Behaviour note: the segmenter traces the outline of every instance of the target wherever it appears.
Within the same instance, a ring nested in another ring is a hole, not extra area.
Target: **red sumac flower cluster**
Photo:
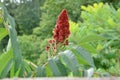
[[[48,41],[49,44],[54,44],[54,46],[55,50],[57,46],[61,44],[65,45],[63,46],[68,45],[68,38],[70,34],[69,26],[68,15],[66,8],[65,10],[64,8],[58,17],[58,19],[55,26],[53,33],[53,39]],[[48,51],[50,47],[51,46],[47,46],[46,49]]]

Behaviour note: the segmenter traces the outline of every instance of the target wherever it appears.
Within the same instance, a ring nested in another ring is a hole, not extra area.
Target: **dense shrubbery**
[[[95,64],[98,69],[100,68],[101,69],[107,70],[109,72],[115,75],[120,75],[119,73],[116,73],[115,69],[118,69],[119,67],[118,63],[120,62],[118,61],[120,57],[118,55],[120,54],[119,43],[120,42],[119,37],[120,39],[119,32],[120,34],[119,19],[120,19],[119,16],[120,16],[119,11],[120,13],[119,9],[117,10],[116,10],[111,6],[110,5],[101,3],[97,4],[96,3],[92,6],[89,5],[88,7],[82,6],[81,7],[83,10],[81,14],[81,17],[83,20],[84,21],[78,24],[72,23],[71,29],[73,25],[77,27],[73,30],[70,30],[74,33],[72,38],[69,39],[72,41],[74,41],[74,44],[78,45],[83,47],[90,52],[91,52],[94,58]],[[96,41],[99,40],[101,41]],[[117,60],[117,64],[116,62]]]
[[[34,62],[37,63],[38,59],[40,58],[40,42],[38,41],[41,41],[34,35],[28,35],[30,36],[26,35],[22,35],[24,36],[18,37],[19,41],[20,48],[22,52],[24,58]],[[36,55],[36,53],[37,53],[37,54]],[[39,43],[38,43],[38,42],[39,42]]]

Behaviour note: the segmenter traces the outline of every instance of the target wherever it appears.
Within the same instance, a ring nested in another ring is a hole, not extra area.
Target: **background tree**
[[[19,38],[20,48],[21,48],[23,55],[25,58],[28,59],[28,55],[31,56],[31,58],[33,58],[34,61],[33,62],[35,62],[36,60],[34,60],[34,59],[36,59],[36,56],[37,56],[38,59],[40,52],[39,52],[39,49],[40,47],[39,46],[40,44],[39,43],[35,43],[35,41],[34,40],[36,39],[36,37],[31,37],[35,35],[32,35],[32,30],[34,27],[38,26],[39,22],[40,22],[40,15],[41,15],[41,10],[40,10],[40,6],[42,6],[43,5],[44,0],[20,0],[20,2],[17,1],[17,0],[4,0],[4,3],[6,6],[10,14],[11,15],[14,17],[17,25],[16,25],[17,32],[20,38]],[[8,41],[8,37],[6,38],[1,41],[1,45],[0,45],[0,53],[2,53],[4,49],[7,46],[4,46],[5,44],[7,44],[7,41]],[[28,42],[32,44],[29,44],[30,47],[26,47],[26,45],[28,44]],[[34,56],[30,55],[36,53]],[[29,53],[28,53],[28,50],[30,50]],[[39,41],[36,41],[36,42],[39,42]],[[26,34],[25,36],[24,34]],[[34,45],[35,47],[33,47]],[[29,58],[31,60],[30,57]],[[30,36],[27,36],[30,35]],[[35,55],[38,54],[38,55]],[[23,35],[23,36],[22,36]],[[33,42],[34,41],[34,42]],[[31,48],[32,47],[32,48]],[[35,52],[34,51],[35,51]],[[34,52],[34,53],[33,53]]]
[[[20,2],[18,2],[14,0],[10,1],[11,0],[5,0],[4,3],[5,3],[7,8],[8,8],[10,14],[14,17],[17,24],[17,25],[16,27],[19,34],[30,34],[32,33],[32,29],[37,26],[38,26],[40,19],[40,15],[41,15],[40,11],[41,12],[39,7],[41,6],[39,5],[43,5],[41,3],[45,2],[42,0],[20,0]]]

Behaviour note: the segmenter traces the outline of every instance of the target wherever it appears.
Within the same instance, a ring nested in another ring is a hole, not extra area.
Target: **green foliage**
[[[83,26],[87,27],[87,28],[90,32],[88,33],[93,32],[99,34],[105,37],[109,40],[107,44],[105,40],[105,43],[101,43],[101,45],[104,44],[103,47],[104,48],[109,47],[107,46],[111,47],[116,48],[117,50],[119,48],[119,44],[118,47],[118,48],[117,47],[117,46],[115,47],[114,47],[113,43],[115,44],[116,42],[116,45],[119,43],[119,37],[120,39],[119,32],[120,34],[119,19],[120,19],[119,16],[120,16],[119,14],[120,10],[118,10],[120,9],[116,10],[112,7],[107,4],[99,3],[100,4],[95,4],[92,6],[84,7],[83,5],[82,8],[83,9],[86,11],[83,11],[81,17],[83,18],[84,22],[82,25]],[[100,14],[105,14],[100,16],[99,16]],[[94,30],[92,29],[95,28]],[[87,32],[86,34],[88,34]]]
[[[26,3],[22,4],[24,3],[19,4],[19,6],[15,9],[14,14],[15,19],[17,23],[19,31],[19,33],[24,34],[31,34],[32,33],[32,29],[37,26],[38,26],[40,14],[39,10],[38,6],[39,8],[39,4],[38,0],[35,0],[31,2],[30,1]],[[22,14],[21,12],[22,10]]]
[[[111,72],[111,68],[118,68],[115,66],[117,66],[119,61],[118,60],[120,57],[116,55],[120,54],[119,52],[120,48],[119,46],[120,42],[119,37],[120,39],[119,32],[120,34],[120,29],[119,25],[120,17],[119,19],[120,13],[119,15],[120,10],[118,9],[116,10],[111,6],[106,3],[106,4],[101,3],[97,4],[96,3],[92,5],[94,6],[92,6],[88,5],[87,7],[83,6],[80,7],[85,11],[82,11],[81,16],[83,20],[83,23],[81,23],[81,26],[87,29],[86,30],[85,34],[88,35],[91,33],[97,34],[102,36],[106,38],[106,40],[103,40],[98,42],[90,43],[97,50],[97,54],[95,55],[94,56],[95,65],[98,69],[101,68],[105,69],[106,71]],[[116,75],[120,75],[117,73],[113,74]],[[96,37],[95,41],[97,39]],[[116,60],[117,62],[117,63],[115,62]],[[84,39],[83,41],[85,41]]]
[[[35,35],[24,35],[22,36],[18,36],[18,37],[20,48],[22,52],[22,54],[24,58],[33,62],[37,64],[38,65],[45,63],[47,57],[46,54],[47,56],[46,51],[44,51],[45,49],[45,47],[47,44],[48,39],[42,40],[40,39],[42,38],[40,38]]]
[[[86,26],[82,26],[83,23],[79,22],[80,23],[77,23],[70,21],[70,28],[71,34],[69,40],[71,43],[71,44],[75,45],[80,46],[87,50],[91,53],[97,53],[97,51],[94,46],[91,45],[93,44],[89,44],[92,42],[99,41],[106,39],[104,37],[99,35],[96,33],[90,32],[90,31]]]
[[[103,74],[101,73],[108,72],[112,75],[119,75],[119,73],[113,71],[118,68],[119,62],[120,57],[118,56],[120,53],[119,54],[120,49],[118,44],[120,44],[120,39],[119,41],[120,36],[119,35],[120,31],[119,22],[120,21],[119,14],[119,9],[116,10],[111,6],[106,3],[107,4],[99,3],[100,4],[94,3],[93,6],[89,5],[87,7],[85,6],[81,6],[81,7],[83,10],[81,14],[81,19],[82,17],[83,21],[78,23],[73,23],[75,22],[70,21],[70,28],[71,34],[69,39],[71,46],[73,46],[75,45],[83,47],[83,48],[91,53],[94,59],[95,65],[97,69],[102,69],[105,71],[99,73],[99,76]],[[82,52],[83,50],[79,51]],[[85,60],[87,60],[86,58]],[[116,62],[117,60],[117,64]]]
[[[108,4],[104,5],[102,4],[104,3],[100,3],[97,5],[98,4],[94,4],[93,8],[92,6],[85,7],[85,6],[80,7],[84,10],[86,10],[82,12],[81,16],[85,21],[84,22],[86,23],[85,27],[86,25],[90,27],[87,28],[92,28],[92,26],[97,30],[95,31],[101,32],[105,29],[102,28],[108,29],[109,28],[113,28],[119,24],[115,24],[115,21],[118,19],[120,19],[113,15],[116,15],[116,13],[115,9],[109,6]],[[98,15],[103,14],[103,13],[105,14],[100,16]],[[102,13],[101,11],[102,9]],[[91,26],[90,24],[91,22]],[[94,14],[96,15],[93,15]],[[93,23],[94,22],[96,23]]]
[[[84,69],[88,69],[84,67],[85,68],[81,68],[84,66],[84,62],[83,61],[79,62],[79,61],[82,56],[83,59],[83,56],[79,55],[75,55],[76,53],[72,51],[68,50],[67,50],[63,52],[61,52],[57,55],[53,57],[49,58],[48,59],[44,65],[40,66],[39,66],[37,70],[39,69],[39,72],[37,72],[37,76],[47,76],[45,77],[50,76],[83,76],[83,73]],[[89,54],[86,54],[86,56],[88,56],[91,61],[92,59],[92,62],[90,62],[94,64],[93,60]],[[87,52],[82,52],[82,54],[86,53]],[[77,50],[78,51],[80,52],[82,50]],[[88,67],[92,67],[87,65],[86,65]],[[74,50],[75,51],[76,51],[76,49]]]
[[[28,60],[35,62],[33,63],[38,63],[40,56],[40,44],[42,44],[38,41],[41,41],[34,35],[28,35],[30,36],[26,35],[22,35],[24,36],[20,36],[18,37],[19,41],[20,48],[22,52],[23,57]]]
[[[5,6],[7,7],[9,12],[15,19],[17,26],[16,25],[17,29],[17,32],[20,34],[31,34],[32,32],[32,30],[33,28],[38,26],[40,20],[39,16],[40,18],[41,13],[40,8],[39,8],[44,1],[42,0],[30,0],[28,1],[24,0],[20,0],[20,3],[19,3],[15,1],[11,1],[7,0],[9,1],[4,0],[4,4],[8,4]]]
[[[78,21],[79,18],[80,20],[80,15],[79,15],[81,10],[80,7],[80,6],[84,4],[84,5],[87,4],[92,4],[94,2],[98,2],[101,0],[97,1],[99,0],[91,0],[93,1],[87,0],[74,0],[76,1],[68,0],[64,1],[66,0],[57,1],[59,0],[56,1],[52,0],[46,0],[44,4],[41,8],[43,12],[42,13],[40,25],[39,29],[40,31],[39,30],[39,34],[42,38],[46,38],[48,36],[49,38],[48,34],[51,35],[52,33],[53,28],[55,25],[55,21],[56,23],[57,16],[60,12],[61,10],[65,8],[66,9],[67,9],[69,14],[69,18],[74,21]],[[45,32],[47,31],[48,33]]]

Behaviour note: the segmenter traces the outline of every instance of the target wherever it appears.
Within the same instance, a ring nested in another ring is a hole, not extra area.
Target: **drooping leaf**
[[[15,64],[14,67],[15,65],[14,69],[15,68],[14,72],[15,70],[15,73],[18,72],[19,68],[21,67],[22,61],[22,57],[21,52],[19,48],[19,46],[17,40],[17,34],[15,28],[15,22],[13,18],[9,15],[5,6],[3,5],[2,4],[2,8],[4,19],[8,24],[7,28],[8,28],[9,35],[11,42],[11,43],[13,50],[13,56]]]
[[[51,58],[51,59],[48,60],[48,64],[54,76],[62,76],[62,75],[56,63],[55,64],[55,60]]]
[[[78,60],[80,64],[90,65],[90,66],[94,67],[94,63],[93,59],[88,51],[87,52],[84,48],[80,47],[74,47],[74,49],[72,49],[73,52]]]
[[[15,61],[16,66],[15,64],[15,70],[16,72],[22,63],[22,57],[21,52],[19,48],[18,42],[17,41],[17,37],[14,31],[13,27],[9,26],[8,29],[9,27],[9,35],[11,40],[11,44],[13,49],[13,54],[14,52],[13,56],[15,57],[13,57]]]
[[[61,61],[69,70],[73,72],[73,75],[78,76],[79,76],[79,71],[78,70],[79,66],[78,62],[76,58],[72,52],[68,50],[65,51],[60,53],[60,57]]]

